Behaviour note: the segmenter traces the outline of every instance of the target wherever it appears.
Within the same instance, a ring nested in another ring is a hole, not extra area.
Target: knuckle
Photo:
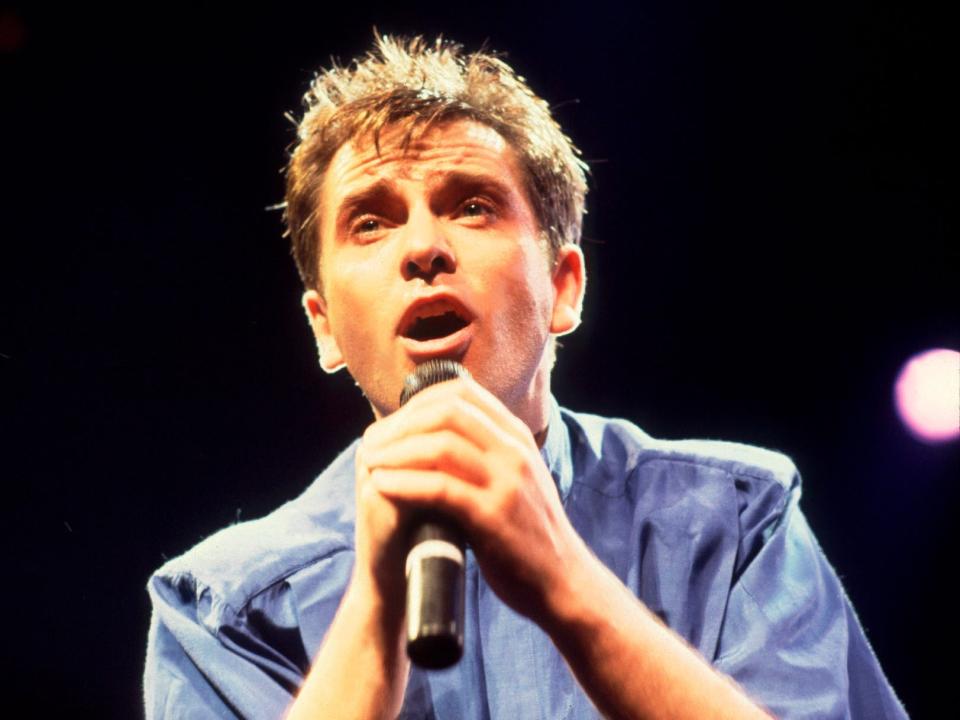
[[[466,395],[459,395],[452,399],[450,405],[450,409],[452,414],[459,417],[471,412],[473,407]]]
[[[471,507],[470,515],[474,524],[480,527],[488,527],[493,526],[499,523],[501,518],[501,509],[498,503],[494,502],[484,502]]]
[[[503,468],[506,473],[517,479],[518,483],[523,483],[528,481],[532,477],[533,473],[531,465],[525,452],[511,443],[502,450],[497,459],[498,466]]]
[[[451,402],[444,403],[439,410],[439,421],[445,427],[450,425],[455,421],[457,413],[456,400],[452,400]]]
[[[533,467],[525,455],[518,455],[514,457],[514,471],[523,482],[529,482],[534,476]]]
[[[456,459],[459,454],[459,437],[455,432],[448,430],[443,430],[436,439],[437,447],[437,453],[438,459],[448,462]]]
[[[483,503],[481,507],[477,508],[478,521],[495,532],[501,532],[504,526],[512,524],[515,514],[515,496],[510,491],[499,491],[487,502]]]

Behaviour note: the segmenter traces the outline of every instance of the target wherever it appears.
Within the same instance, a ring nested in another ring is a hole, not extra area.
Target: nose
[[[402,260],[402,273],[405,280],[420,278],[430,285],[439,273],[453,273],[456,269],[456,259],[453,249],[446,236],[440,220],[428,211],[412,213],[404,230],[406,235],[404,253]]]

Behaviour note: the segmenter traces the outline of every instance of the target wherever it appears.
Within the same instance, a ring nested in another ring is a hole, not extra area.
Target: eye
[[[493,216],[496,214],[493,205],[488,201],[481,198],[471,198],[463,203],[460,207],[459,214],[461,217],[474,218],[481,218],[485,216]]]
[[[351,227],[351,234],[358,236],[368,236],[376,233],[382,229],[381,221],[377,217],[366,216],[358,219]]]

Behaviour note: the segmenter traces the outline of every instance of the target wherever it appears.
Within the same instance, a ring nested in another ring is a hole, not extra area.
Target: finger
[[[369,452],[404,438],[444,430],[451,430],[484,451],[503,442],[503,433],[489,415],[469,400],[454,393],[431,393],[436,388],[431,387],[416,397],[417,403],[411,402],[399,410],[368,427],[363,438],[363,445]]]
[[[464,524],[468,524],[475,513],[475,509],[482,506],[482,490],[443,471],[430,470],[377,469],[371,472],[371,485],[381,494],[392,501],[417,506],[425,506],[449,515]]]
[[[463,377],[455,380],[431,386],[412,398],[408,404],[432,402],[454,402],[458,399],[466,402],[472,407],[482,412],[501,434],[505,432],[517,439],[525,442],[533,438],[533,432],[523,421],[518,418],[491,392],[470,377]]]
[[[368,472],[380,469],[439,470],[477,485],[487,485],[489,480],[489,469],[483,451],[457,433],[449,430],[441,430],[410,436],[365,451],[364,460]]]

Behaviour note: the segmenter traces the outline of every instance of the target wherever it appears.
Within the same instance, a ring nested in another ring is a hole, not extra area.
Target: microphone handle
[[[435,513],[425,513],[417,519],[411,538],[411,545],[406,562],[407,587],[406,608],[408,656],[417,666],[428,669],[442,669],[455,664],[462,656],[464,640],[465,560],[463,534],[455,524]]]
[[[462,656],[464,640],[465,544],[461,529],[449,519],[434,511],[424,509],[414,517],[406,562],[407,593],[406,598],[406,635],[408,656],[414,664],[427,669],[442,669],[455,664]],[[401,406],[421,390],[434,384],[470,375],[462,365],[449,359],[433,359],[417,366],[416,370],[405,378],[399,402]]]

